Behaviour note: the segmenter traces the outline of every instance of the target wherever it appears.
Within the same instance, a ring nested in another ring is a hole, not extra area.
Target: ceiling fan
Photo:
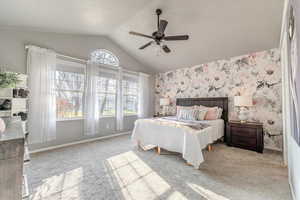
[[[172,52],[171,51],[167,45],[166,45],[161,42],[166,41],[171,41],[184,40],[188,40],[189,38],[189,36],[188,35],[184,35],[166,36],[165,33],[164,33],[168,23],[168,21],[164,20],[160,20],[160,15],[162,14],[162,10],[161,9],[157,9],[156,11],[157,17],[157,31],[153,32],[151,36],[149,35],[144,34],[132,31],[129,32],[129,34],[148,38],[154,40],[147,43],[139,48],[140,50],[144,49],[152,44],[156,43],[158,45],[162,48],[164,52],[168,53]]]

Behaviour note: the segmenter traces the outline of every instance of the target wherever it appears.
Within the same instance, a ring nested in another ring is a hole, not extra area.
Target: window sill
[[[136,116],[136,117],[139,115],[135,114],[127,114],[129,115],[124,115],[124,117],[132,117]],[[100,119],[103,118],[115,118],[118,116],[101,116]]]
[[[65,119],[56,119],[57,122],[71,121],[84,120],[84,118],[69,118],[69,119],[67,118]],[[126,117],[138,117],[138,115],[136,114],[127,114],[129,115],[124,115],[124,119]],[[105,118],[116,118],[116,116],[101,116],[100,119]]]
[[[105,118],[116,118],[116,116],[101,116],[99,117],[100,119]]]
[[[126,114],[128,115],[124,115],[124,117],[134,117],[134,116],[138,117],[138,115],[136,114]]]
[[[85,119],[83,118],[68,118],[70,119],[67,118],[65,119],[56,119],[57,122],[70,121],[83,120]]]

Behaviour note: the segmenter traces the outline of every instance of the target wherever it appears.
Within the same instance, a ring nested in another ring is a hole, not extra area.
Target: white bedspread
[[[213,122],[217,123],[201,130],[193,130],[172,124],[171,118],[167,119],[171,123],[158,123],[154,120],[162,120],[160,119],[156,119],[142,119],[136,120],[134,129],[132,134],[132,138],[135,142],[140,141],[142,145],[156,145],[167,150],[182,153],[183,158],[189,163],[193,165],[195,168],[199,168],[200,164],[204,161],[202,151],[202,149],[222,136],[219,136],[221,132],[215,133],[220,128],[216,128],[215,125],[222,122]],[[203,123],[203,120],[196,123]],[[195,121],[192,122],[194,125]]]
[[[224,135],[224,120],[222,119],[219,119],[215,120],[205,120],[199,121],[181,120],[181,121],[185,122],[198,123],[207,124],[213,127],[211,128],[213,129],[210,136],[211,137],[210,142],[211,143],[223,137]],[[168,117],[164,117],[171,120],[175,120],[178,118],[175,116],[170,116]]]

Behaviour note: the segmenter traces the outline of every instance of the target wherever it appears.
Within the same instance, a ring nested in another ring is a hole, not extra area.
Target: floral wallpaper
[[[265,135],[264,140],[266,148],[280,150],[282,149],[282,118],[281,79],[280,53],[277,48],[269,50],[231,58],[227,60],[220,60],[208,63],[157,74],[155,79],[155,107],[156,113],[163,111],[159,104],[159,99],[163,97],[169,97],[171,101],[171,105],[169,108],[169,114],[175,114],[175,110],[176,98],[218,97],[229,97],[229,119],[237,119],[237,109],[233,104],[233,97],[237,95],[243,95],[247,94],[253,96],[254,106],[249,108],[249,117],[251,120],[263,122]]]

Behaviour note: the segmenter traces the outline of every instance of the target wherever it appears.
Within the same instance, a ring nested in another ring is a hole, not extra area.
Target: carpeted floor
[[[275,153],[267,151],[263,154],[226,146],[222,144],[214,144],[212,152],[204,151],[206,161],[201,164],[200,170],[196,170],[192,167],[185,164],[184,160],[178,155],[158,155],[153,151],[142,152],[133,147],[128,135],[106,140],[83,144],[32,155],[32,160],[27,171],[30,187],[32,200],[73,200],[77,199],[86,200],[134,199],[139,200],[179,199],[233,200],[290,200],[291,198],[288,184],[287,169],[281,166],[281,156]]]

